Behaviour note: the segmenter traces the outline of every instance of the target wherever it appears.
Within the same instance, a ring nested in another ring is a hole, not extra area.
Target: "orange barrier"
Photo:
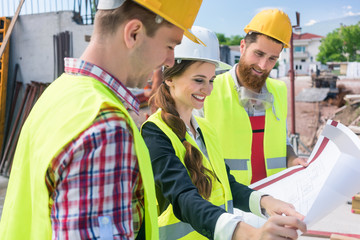
[[[9,44],[7,44],[3,53],[0,59],[0,147],[2,146],[5,130],[5,123],[6,103],[7,81],[8,75],[9,53]],[[5,17],[0,17],[0,46],[2,45],[5,38],[5,36],[10,24],[10,20]]]

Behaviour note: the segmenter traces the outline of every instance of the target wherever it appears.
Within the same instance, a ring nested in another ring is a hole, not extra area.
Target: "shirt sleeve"
[[[226,211],[202,198],[198,192],[197,188],[193,184],[188,174],[187,170],[175,153],[170,140],[154,123],[148,122],[142,126],[142,135],[149,150],[152,163],[156,189],[160,212],[162,212],[167,208],[169,204],[172,204],[174,213],[177,218],[182,221],[188,223],[199,233],[211,239],[214,238],[215,225],[220,215],[226,212]]]
[[[241,216],[228,213],[223,213],[219,218],[216,224],[214,240],[231,240],[234,233],[236,227],[239,222],[243,221],[243,220]]]
[[[54,239],[97,239],[107,228],[107,233],[115,239],[134,239],[134,226],[141,226],[143,198],[141,179],[136,154],[134,148],[132,132],[126,121],[120,113],[105,116],[104,111],[101,118],[83,132],[60,153],[53,161],[51,167],[54,173],[55,191],[52,195],[54,202],[51,212],[51,219]]]
[[[223,213],[218,219],[215,229],[215,234],[214,239],[217,240],[231,240],[234,233],[234,231],[236,227],[239,222],[243,221],[243,218],[239,215],[227,213]],[[261,197],[267,195],[257,191],[253,191],[250,196],[250,209],[252,213],[260,217],[267,218],[268,216],[263,215],[263,214],[260,207],[260,203]],[[266,210],[264,213],[266,214]]]

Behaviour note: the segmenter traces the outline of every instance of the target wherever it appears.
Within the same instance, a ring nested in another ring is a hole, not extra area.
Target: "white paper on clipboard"
[[[328,120],[308,160],[309,165],[306,169],[301,166],[297,166],[290,168],[250,185],[251,188],[255,189],[279,199],[293,204],[298,212],[306,216],[304,220],[308,228],[321,219],[358,192],[360,188],[360,139],[348,128],[340,123],[330,120]],[[235,213],[243,216],[244,221],[253,226],[258,227],[262,226],[266,220],[249,213],[245,213],[235,208]]]

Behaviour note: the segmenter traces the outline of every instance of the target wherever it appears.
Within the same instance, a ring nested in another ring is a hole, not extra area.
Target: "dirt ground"
[[[326,99],[326,101],[312,103],[295,101],[295,132],[299,134],[301,142],[311,150],[315,144],[323,126],[329,118],[335,120],[342,122],[345,126],[349,124],[349,119],[354,119],[352,111],[342,114],[341,119],[334,114],[340,110],[339,108],[342,104],[339,102],[345,94],[360,94],[360,79],[341,79],[337,81],[337,87],[340,91],[336,99]],[[295,77],[295,97],[305,88],[311,88],[311,78],[308,76]],[[290,99],[290,82],[289,78],[281,78],[286,83],[288,88],[288,121],[287,119],[289,133],[292,129],[292,117]],[[300,151],[306,152],[305,148],[299,147]]]
[[[328,99],[325,101],[312,103],[295,101],[295,133],[299,133],[300,141],[311,151],[315,144],[318,136],[321,132],[322,127],[328,119],[331,119],[339,121],[348,126],[347,119],[350,119],[351,112],[347,114],[342,114],[342,119],[336,119],[335,114],[339,109],[339,99]],[[352,94],[360,94],[360,79],[341,79],[337,81],[337,86],[344,95],[347,93]],[[305,88],[311,88],[311,76],[297,76],[295,79],[295,97]],[[290,81],[288,77],[279,79],[286,83],[288,88],[288,117],[287,121],[289,134],[292,130],[292,117],[290,99]],[[140,114],[138,115],[131,113],[131,114],[139,128],[141,123],[145,121],[146,117],[150,112],[148,107],[140,108]],[[299,151],[306,155],[310,153],[306,151],[306,149],[299,145]]]

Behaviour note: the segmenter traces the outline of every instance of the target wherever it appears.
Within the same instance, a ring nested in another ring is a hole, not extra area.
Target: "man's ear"
[[[140,20],[136,19],[133,19],[131,20],[125,24],[124,29],[124,39],[125,43],[128,48],[133,48],[138,42],[142,40],[143,36],[144,33],[145,35],[145,29],[143,24]]]
[[[245,39],[242,39],[240,43],[240,52],[242,56],[245,51],[246,47]]]

